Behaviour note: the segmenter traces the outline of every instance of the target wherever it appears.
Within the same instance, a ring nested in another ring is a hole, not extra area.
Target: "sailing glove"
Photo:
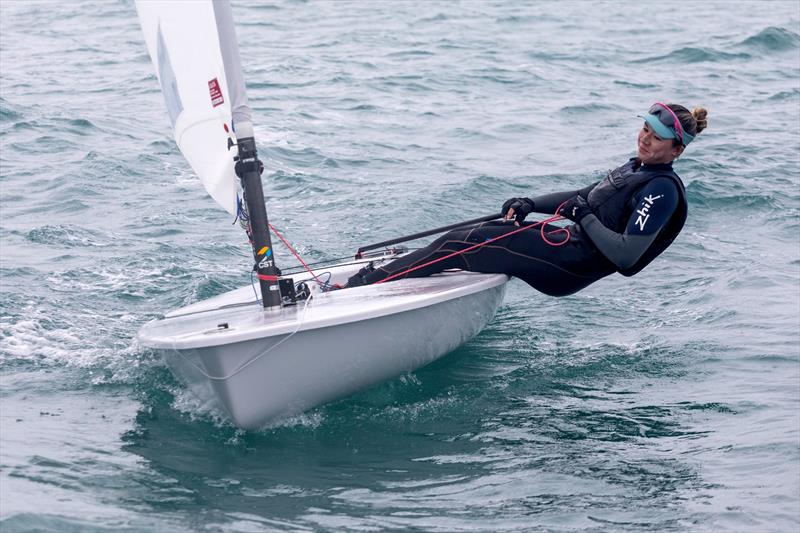
[[[587,201],[581,195],[576,195],[566,201],[559,209],[558,214],[575,222],[578,222],[586,216],[593,213]]]
[[[523,222],[527,215],[531,213],[534,209],[534,201],[529,198],[511,198],[503,203],[501,211],[505,218],[510,208],[514,210],[514,214],[513,219],[519,223]]]

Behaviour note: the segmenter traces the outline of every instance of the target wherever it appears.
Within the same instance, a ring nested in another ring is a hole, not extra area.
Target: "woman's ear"
[[[678,145],[680,146],[673,147],[672,154],[673,152],[673,158],[675,159],[679,157],[683,152],[685,148],[683,145]]]

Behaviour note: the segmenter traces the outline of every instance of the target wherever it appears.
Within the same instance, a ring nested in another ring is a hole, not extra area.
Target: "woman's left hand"
[[[529,198],[512,198],[503,203],[501,210],[504,216],[503,220],[506,221],[513,219],[515,221],[515,225],[519,225],[535,208],[534,202]]]

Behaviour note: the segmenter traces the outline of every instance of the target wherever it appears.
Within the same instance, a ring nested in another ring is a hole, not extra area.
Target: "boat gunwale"
[[[294,307],[302,318],[298,328],[297,320],[283,320],[276,322],[254,323],[261,318],[269,321],[269,316],[283,313],[285,308],[278,310],[253,306],[235,310],[236,316],[255,312],[259,318],[249,318],[250,326],[244,330],[240,328],[230,328],[204,331],[199,328],[189,334],[175,335],[148,335],[148,331],[170,323],[208,319],[232,311],[232,303],[213,309],[203,310],[188,314],[160,318],[149,322],[142,327],[137,336],[138,343],[148,348],[180,350],[213,347],[329,327],[420,309],[492,289],[505,284],[510,278],[503,274],[488,274],[459,271],[445,273],[425,278],[415,278],[396,281],[382,287],[398,288],[415,281],[467,275],[472,278],[471,282],[463,282],[449,289],[422,294],[398,303],[368,310],[357,310],[343,314],[312,316],[302,316],[308,311],[313,311],[313,307],[305,308],[303,302]],[[350,295],[362,293],[375,285],[346,289]],[[323,301],[342,293],[322,293],[313,297]],[[398,297],[409,296],[405,294]]]

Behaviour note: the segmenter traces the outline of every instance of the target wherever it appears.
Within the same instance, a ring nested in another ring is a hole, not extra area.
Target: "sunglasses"
[[[655,116],[665,126],[672,129],[675,136],[683,146],[687,145],[695,138],[686,132],[685,133],[677,116],[667,105],[660,102],[657,102],[650,107],[648,113]]]

